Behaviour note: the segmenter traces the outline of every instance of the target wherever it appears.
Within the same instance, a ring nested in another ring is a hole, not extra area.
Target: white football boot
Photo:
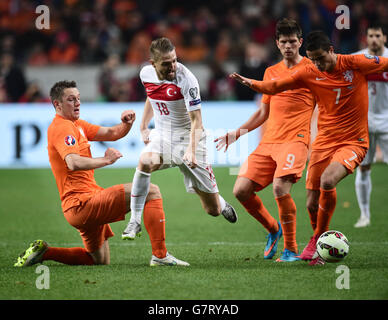
[[[359,228],[369,226],[370,224],[370,219],[366,217],[362,216],[358,219],[358,220],[354,226],[355,228]]]
[[[173,256],[167,252],[166,257],[162,258],[158,258],[155,256],[153,254],[150,262],[150,266],[190,266],[190,264],[184,261],[178,259]]]
[[[136,222],[129,222],[122,234],[122,240],[134,240],[136,236],[139,237],[141,236],[141,224],[140,224]]]
[[[225,218],[227,220],[232,223],[234,223],[236,222],[238,218],[235,210],[228,202],[224,202],[226,203],[226,205],[224,209],[221,213]]]

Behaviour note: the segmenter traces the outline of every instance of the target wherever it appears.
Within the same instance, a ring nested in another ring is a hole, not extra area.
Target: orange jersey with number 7
[[[253,80],[251,88],[257,91],[267,94],[274,94],[286,90],[304,87],[310,89],[316,99],[319,108],[318,127],[318,133],[312,147],[314,149],[326,149],[339,144],[352,144],[367,148],[369,147],[368,128],[368,88],[365,75],[373,73],[388,71],[388,58],[384,58],[379,56],[366,55],[345,55],[337,54],[337,59],[335,67],[331,72],[321,72],[313,65],[306,65],[305,67],[297,69],[291,76],[275,81],[259,81]]]

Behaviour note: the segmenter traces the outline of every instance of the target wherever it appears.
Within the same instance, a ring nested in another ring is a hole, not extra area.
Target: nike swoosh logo
[[[131,197],[141,197],[141,195],[132,195],[131,193]]]
[[[274,246],[277,242],[278,239],[276,238],[275,240],[267,251],[265,251],[264,255],[265,253],[265,257],[266,256],[270,253]]]
[[[321,78],[317,77],[316,78],[317,81],[323,80],[327,79],[325,77]]]

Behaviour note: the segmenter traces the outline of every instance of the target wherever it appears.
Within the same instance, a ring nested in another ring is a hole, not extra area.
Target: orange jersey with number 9
[[[289,90],[271,96],[264,94],[261,101],[266,104],[270,104],[270,111],[265,132],[260,143],[284,143],[294,141],[300,141],[308,145],[310,138],[310,124],[313,111],[315,106],[315,102],[312,94],[307,88],[297,88],[299,89]],[[299,63],[288,69],[283,60],[280,62],[266,69],[264,76],[264,80],[272,81],[284,77],[285,74],[290,75],[298,69],[313,63],[304,56]]]

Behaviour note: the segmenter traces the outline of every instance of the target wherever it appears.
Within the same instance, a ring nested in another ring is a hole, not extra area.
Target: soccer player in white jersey
[[[140,127],[142,138],[146,146],[142,151],[132,184],[131,205],[131,218],[121,238],[132,240],[141,233],[141,222],[142,212],[147,194],[149,189],[151,172],[158,170],[178,166],[183,175],[187,192],[198,194],[202,205],[206,212],[213,216],[223,215],[230,222],[237,222],[236,210],[219,195],[216,180],[207,158],[206,141],[206,135],[202,124],[200,91],[197,79],[185,66],[178,62],[174,46],[168,38],[159,38],[152,42],[150,48],[150,65],[143,67],[140,73],[141,80],[146,89],[147,97]],[[154,116],[155,129],[149,131],[148,124]]]
[[[368,151],[364,159],[356,172],[355,186],[357,198],[361,213],[360,217],[354,226],[358,228],[370,225],[370,196],[372,188],[371,175],[371,165],[374,161],[376,150],[376,146],[379,145],[383,153],[384,161],[388,164],[388,72],[380,74],[372,75],[367,76],[368,84],[369,108],[368,115],[368,119],[370,146]],[[382,25],[372,24],[367,29],[367,43],[368,47],[354,54],[367,54],[375,56],[379,56],[388,57],[388,48],[384,46],[387,38]]]

